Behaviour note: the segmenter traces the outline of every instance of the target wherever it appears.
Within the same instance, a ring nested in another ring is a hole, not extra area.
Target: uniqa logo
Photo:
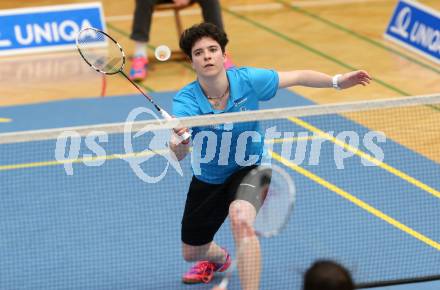
[[[392,32],[399,35],[403,38],[407,39],[408,37],[408,29],[411,22],[411,11],[410,7],[404,7],[399,13],[395,19],[393,26],[390,27],[391,32]]]
[[[71,20],[66,20],[59,23],[57,22],[46,22],[41,25],[36,23],[32,24],[28,24],[24,27],[26,32],[22,31],[22,27],[18,25],[14,26],[15,35],[17,42],[21,45],[30,45],[34,43],[40,44],[45,42],[50,43],[56,43],[61,41],[65,41],[69,42],[75,40],[76,36],[80,30],[86,27],[91,27],[91,23],[85,18],[80,24]]]

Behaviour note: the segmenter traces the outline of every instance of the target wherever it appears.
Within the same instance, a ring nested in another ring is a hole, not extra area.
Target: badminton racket
[[[125,77],[155,108],[161,115],[165,119],[169,120],[173,119],[172,116],[156,103],[151,96],[147,95],[141,88],[124,73],[123,69],[126,62],[126,56],[122,47],[115,39],[105,32],[92,27],[86,27],[79,32],[76,38],[76,45],[80,55],[88,65],[98,72],[107,75],[113,75],[119,73]],[[97,47],[104,42],[108,44],[108,51],[106,54],[102,54],[102,50]],[[184,132],[179,138],[183,140],[188,140],[190,136],[189,132]]]

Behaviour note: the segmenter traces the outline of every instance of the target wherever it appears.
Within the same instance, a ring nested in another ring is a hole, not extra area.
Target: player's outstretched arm
[[[369,84],[372,78],[370,76],[366,71],[362,70],[354,71],[343,74],[332,76],[320,72],[309,70],[295,70],[297,71],[282,72],[278,72],[279,80],[279,87],[284,88],[294,86],[302,86],[318,88],[329,88],[334,87],[340,89],[345,89],[350,88],[357,85],[362,85],[364,86]]]

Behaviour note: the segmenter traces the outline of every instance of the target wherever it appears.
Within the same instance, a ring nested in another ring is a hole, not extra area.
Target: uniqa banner
[[[437,63],[440,63],[440,13],[431,8],[410,0],[400,0],[397,5],[385,33],[385,37],[407,48],[428,58]]]
[[[62,50],[76,49],[75,41],[78,33],[83,27],[93,27],[105,31],[105,23],[101,3],[86,3],[82,4],[75,4],[37,7],[4,10],[0,10],[0,55],[11,55],[34,52],[44,52]],[[103,40],[102,46],[107,45]]]

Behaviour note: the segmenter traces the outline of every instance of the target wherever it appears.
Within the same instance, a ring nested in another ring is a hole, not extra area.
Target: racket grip
[[[163,118],[167,120],[170,120],[174,118],[164,110],[162,109],[161,108],[160,112]]]
[[[188,132],[185,132],[181,135],[179,135],[175,134],[175,135],[179,141],[183,144],[188,144],[191,136]]]
[[[187,132],[185,132],[180,136],[179,137],[183,139],[181,140],[189,140],[189,139],[191,136],[191,134]]]

